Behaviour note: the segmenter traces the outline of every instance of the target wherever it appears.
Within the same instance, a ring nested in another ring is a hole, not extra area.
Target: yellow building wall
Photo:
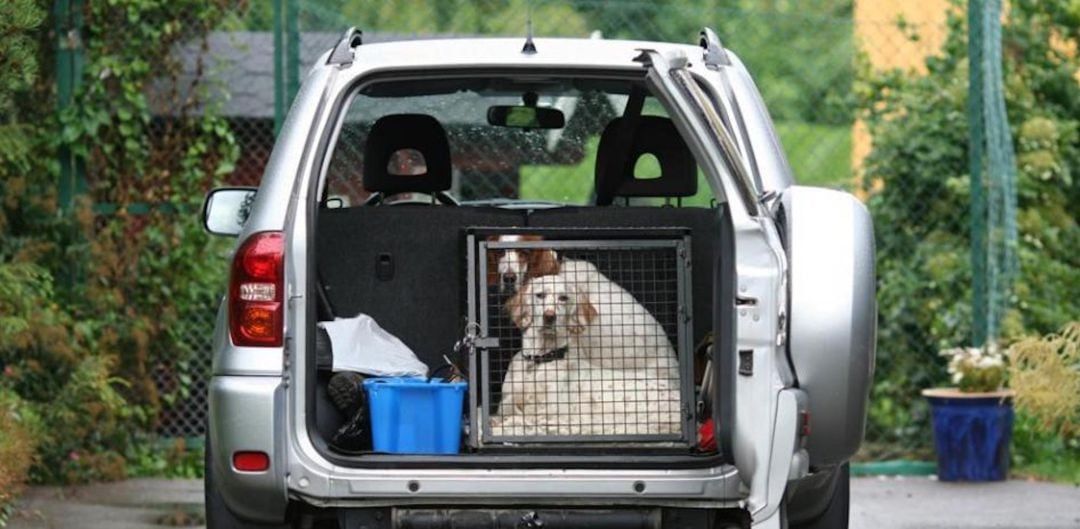
[[[897,68],[919,72],[925,72],[925,57],[939,52],[947,35],[946,18],[950,5],[948,0],[855,0],[853,8],[854,28],[856,45],[861,53],[865,55],[872,67],[878,70],[884,70]],[[856,181],[860,183],[862,163],[871,150],[872,140],[863,121],[857,120],[853,127],[852,150],[852,166]],[[905,22],[903,30],[898,23],[901,19]],[[918,35],[916,40],[911,35]]]

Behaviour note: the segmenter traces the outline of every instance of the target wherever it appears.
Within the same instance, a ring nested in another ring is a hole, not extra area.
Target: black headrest
[[[680,197],[693,196],[697,190],[697,170],[693,155],[670,119],[657,116],[639,116],[631,145],[625,145],[628,136],[622,129],[625,118],[615,118],[607,125],[600,138],[596,160],[597,205],[610,205],[616,196],[631,197]],[[634,168],[639,158],[645,154],[653,154],[659,163],[661,171],[659,178],[639,179],[634,177]]]
[[[452,184],[450,150],[445,130],[437,120],[431,116],[418,114],[398,114],[381,117],[373,125],[366,141],[363,172],[363,182],[365,189],[371,192],[395,193],[406,192],[432,192],[449,190]],[[393,154],[405,149],[415,150],[423,156],[426,167],[426,173],[411,175],[391,174],[387,168]]]

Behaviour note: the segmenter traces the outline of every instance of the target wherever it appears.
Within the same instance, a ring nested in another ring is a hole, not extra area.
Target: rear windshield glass
[[[606,128],[625,111],[633,89],[645,95],[641,116],[668,117],[663,105],[633,81],[544,78],[521,80],[494,78],[383,82],[364,86],[349,100],[328,165],[324,199],[331,208],[362,205],[376,190],[384,195],[407,195],[411,200],[437,189],[464,203],[508,205],[516,203],[596,204],[596,158]],[[648,179],[660,176],[662,167],[656,157],[646,154],[632,161],[634,178]],[[698,168],[696,195],[678,197],[681,205],[709,205],[713,197]],[[635,196],[618,203],[641,205],[672,203],[672,198]],[[440,136],[444,137],[450,160],[441,154]],[[605,141],[607,156],[616,151]],[[651,132],[642,126],[642,135]],[[448,181],[444,186],[433,181]]]

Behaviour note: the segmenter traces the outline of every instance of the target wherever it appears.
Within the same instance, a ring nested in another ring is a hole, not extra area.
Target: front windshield
[[[434,118],[444,129],[450,152],[453,183],[447,192],[461,202],[509,205],[516,203],[552,203],[570,205],[586,205],[595,203],[595,165],[600,136],[613,119],[623,114],[632,88],[645,89],[638,81],[626,80],[537,77],[518,79],[504,77],[470,78],[383,82],[362,87],[348,103],[327,169],[326,198],[341,206],[360,205],[372,194],[364,185],[365,145],[373,125],[383,117],[414,113]],[[390,172],[397,175],[422,174],[426,169],[423,154],[404,148],[389,158]],[[636,161],[634,173],[645,178],[661,173],[656,159],[646,156]],[[665,110],[655,98],[647,96],[641,115],[667,117]],[[708,205],[712,198],[703,178],[697,196],[685,198],[686,205]],[[553,120],[546,123],[519,120],[522,115],[532,116],[537,108]],[[664,199],[635,199],[635,203],[662,204]]]

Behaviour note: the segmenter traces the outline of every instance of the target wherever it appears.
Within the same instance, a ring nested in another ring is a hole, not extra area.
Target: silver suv
[[[377,529],[465,527],[515,528],[848,527],[848,461],[861,443],[874,360],[876,317],[872,223],[863,204],[844,192],[796,186],[762,99],[744,65],[706,28],[698,45],[592,39],[450,39],[365,44],[353,29],[308,72],[257,189],[217,189],[208,196],[203,218],[210,233],[238,236],[227,294],[217,319],[207,443],[207,521],[209,528],[290,525]],[[368,368],[382,361],[386,342],[427,368],[408,380]],[[330,332],[333,322],[376,329],[350,338]]]

